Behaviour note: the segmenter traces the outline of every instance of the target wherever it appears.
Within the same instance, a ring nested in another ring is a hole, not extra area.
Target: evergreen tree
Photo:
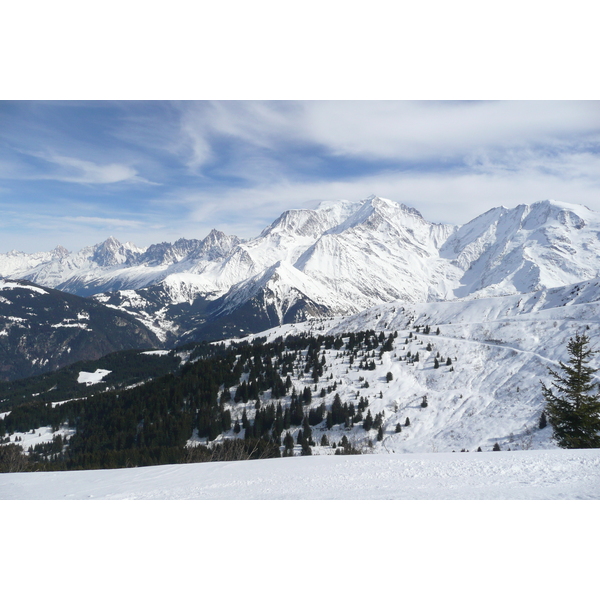
[[[395,429],[395,433],[400,433],[402,430],[400,423],[397,423]]]
[[[545,411],[553,430],[553,436],[561,448],[593,448],[600,447],[600,394],[594,391],[598,384],[592,380],[597,369],[588,366],[591,359],[596,352],[589,347],[589,337],[577,334],[567,344],[569,359],[567,363],[559,362],[562,373],[549,369],[549,373],[554,379],[553,384],[557,391],[556,393],[542,382],[543,395],[546,402]]]
[[[289,450],[293,450],[294,446],[294,440],[292,435],[290,431],[287,431],[287,432],[284,438],[284,445],[285,449]]]
[[[439,362],[437,358],[434,358],[434,369],[438,369],[439,367]]]
[[[311,391],[309,387],[305,387],[302,395],[302,399],[304,404],[310,404],[312,400],[312,395]]]
[[[379,425],[377,437],[377,441],[382,441],[383,439],[383,427]]]
[[[496,442],[493,447],[493,451],[500,451],[501,449],[498,442]]]
[[[544,429],[547,425],[547,420],[546,416],[545,411],[541,411],[543,412],[541,413],[538,426],[539,426],[539,429]]]
[[[393,376],[391,372],[388,372],[386,376],[386,379],[387,383],[388,383],[393,380]]]
[[[407,416],[405,423],[405,427],[408,426],[410,426],[410,421],[408,417]]]
[[[302,445],[301,452],[301,456],[308,456],[312,455],[312,450],[310,446],[306,440]]]

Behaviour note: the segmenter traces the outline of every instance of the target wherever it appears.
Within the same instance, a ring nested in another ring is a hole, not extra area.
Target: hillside
[[[200,346],[186,357],[184,366],[170,375],[119,393],[90,388],[81,400],[47,406],[15,408],[0,424],[9,442],[21,444],[26,450],[61,435],[60,453],[51,445],[40,450],[51,468],[86,468],[153,464],[283,455],[352,453],[488,452],[496,443],[504,451],[556,448],[550,427],[539,428],[543,404],[540,380],[548,381],[548,367],[556,368],[566,357],[566,342],[577,332],[584,332],[595,340],[600,332],[599,280],[527,294],[465,301],[412,304],[387,303],[346,318],[317,319],[281,326],[241,340]]]
[[[159,339],[137,319],[123,312],[118,313],[95,301],[23,281],[0,279],[0,381],[8,381],[52,371],[82,360],[94,360],[115,351],[138,348],[153,349],[161,346]]]

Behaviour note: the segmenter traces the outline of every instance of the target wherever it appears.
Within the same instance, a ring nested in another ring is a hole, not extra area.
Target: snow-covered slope
[[[372,500],[509,499],[532,500],[600,499],[600,449],[587,450],[561,450],[522,452],[458,453],[401,455],[331,456],[158,466],[115,470],[0,474],[0,499],[24,500],[29,499],[84,499],[107,500],[111,499],[282,500]]]
[[[438,252],[439,246],[453,231],[453,226],[430,224],[415,210],[385,199],[370,196],[359,209],[338,226],[324,233],[297,261],[294,266],[311,277],[323,287],[332,291],[348,313],[378,302],[399,299],[409,301],[428,300],[448,297],[449,283],[458,279],[462,273],[447,261],[439,259]]]
[[[460,286],[454,290],[456,297],[464,297],[469,295],[488,296],[525,292],[577,282],[597,277],[600,273],[600,215],[583,206],[547,200],[528,205],[520,205],[513,209],[499,208],[492,209],[455,231],[442,246],[440,254],[464,271]]]
[[[354,427],[349,430],[341,426],[313,433],[316,440],[325,432],[331,442],[339,443],[344,434],[353,445],[364,448],[373,443],[374,452],[420,452],[489,449],[497,442],[503,450],[552,448],[551,428],[539,429],[539,421],[543,408],[540,379],[549,383],[548,367],[557,369],[559,360],[567,361],[566,342],[578,332],[587,334],[592,340],[600,339],[600,280],[518,295],[460,301],[407,304],[397,302],[378,305],[346,318],[338,317],[285,325],[250,337],[265,337],[268,342],[289,334],[335,335],[370,330],[386,338],[396,332],[393,350],[381,353],[382,343],[370,352],[361,352],[352,362],[346,348],[322,350],[326,370],[316,386],[310,373],[292,374],[292,382],[298,391],[309,385],[313,391],[313,407],[324,401],[330,407],[337,392],[343,402],[357,403],[360,398],[367,398],[372,416],[383,412],[383,440],[376,441],[377,431]],[[375,363],[372,370],[361,367],[362,360]],[[233,419],[241,417],[240,409],[234,409]],[[591,366],[600,367],[598,357]],[[408,417],[411,426],[403,427]],[[421,407],[425,397],[428,407]]]

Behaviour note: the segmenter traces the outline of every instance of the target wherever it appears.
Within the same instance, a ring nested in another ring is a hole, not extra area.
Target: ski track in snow
[[[0,474],[0,499],[120,499],[273,500],[428,500],[455,499],[534,500],[600,499],[600,449],[586,450],[541,450],[525,452],[447,453],[401,455],[390,454],[351,456],[317,456],[248,461],[170,465],[130,469],[6,474]]]
[[[545,362],[551,363],[556,366],[558,362],[548,358],[534,351],[524,350],[509,344],[495,344],[491,342],[447,336],[431,334],[420,334],[422,337],[434,339],[444,339],[452,342],[474,344],[497,348],[508,351],[512,351],[533,356]]]

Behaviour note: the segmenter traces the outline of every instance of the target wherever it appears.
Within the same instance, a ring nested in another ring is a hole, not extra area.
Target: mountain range
[[[27,254],[15,251],[0,255],[0,277],[24,279],[39,285],[87,297],[135,317],[166,346],[189,341],[234,337],[316,317],[348,315],[382,302],[432,302],[501,296],[532,292],[592,279],[600,275],[600,215],[583,206],[548,200],[513,208],[495,207],[462,226],[430,223],[415,209],[374,195],[360,202],[323,202],[315,209],[287,210],[253,240],[243,240],[214,230],[203,240],[182,240],[139,248],[112,238],[72,254],[60,246],[48,253]]]

